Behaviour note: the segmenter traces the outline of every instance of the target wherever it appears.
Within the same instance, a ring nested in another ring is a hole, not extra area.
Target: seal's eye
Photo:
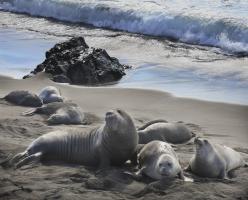
[[[168,162],[167,164],[170,168],[172,165],[172,163]]]
[[[208,140],[203,140],[203,142],[207,144],[208,142]]]
[[[117,109],[117,112],[120,114],[123,112],[119,109]]]

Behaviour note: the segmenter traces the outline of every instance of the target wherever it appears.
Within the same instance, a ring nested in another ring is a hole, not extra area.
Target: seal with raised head
[[[28,91],[22,90],[16,90],[18,91],[13,91],[9,93],[9,94],[2,98],[5,100],[11,103],[22,106],[35,107],[43,106],[42,105],[42,100],[35,94]]]
[[[52,86],[48,86],[44,88],[40,91],[39,97],[43,102],[45,104],[53,102],[63,102],[64,100],[62,96],[61,98],[61,94],[60,92],[56,87]]]
[[[184,124],[180,123],[170,123],[164,120],[155,120],[150,122],[149,122],[144,125],[138,129],[139,140],[139,144],[146,144],[152,141],[157,140],[166,142],[174,144],[178,144],[187,142],[188,141],[193,137],[196,135],[190,131]]]
[[[151,178],[156,180],[167,179],[175,178],[177,177],[181,179],[186,181],[191,179],[185,177],[183,173],[183,171],[180,165],[179,160],[175,152],[171,146],[171,145],[165,142],[159,141],[153,141],[146,144],[145,144],[138,154],[138,161],[139,171],[135,173],[135,175],[138,179],[139,176],[145,175]]]
[[[56,160],[64,161],[70,163],[74,163],[92,166],[98,166],[102,168],[112,165],[120,165],[126,162],[135,152],[138,141],[138,137],[132,118],[123,110],[118,109],[116,110],[107,112],[105,116],[105,122],[103,125],[88,132],[78,131],[79,130],[57,131],[48,133],[41,136],[32,142],[28,148],[23,152],[16,155],[11,161],[17,168],[30,163],[40,161],[41,159]]]
[[[228,174],[230,171],[243,166],[246,166],[247,164],[239,153],[229,147],[218,144],[213,143],[206,139],[200,138],[196,138],[194,142],[195,142],[196,148],[196,152],[193,156],[191,160],[189,165],[186,170],[191,171],[195,174],[202,177],[213,178],[227,179],[228,178]]]

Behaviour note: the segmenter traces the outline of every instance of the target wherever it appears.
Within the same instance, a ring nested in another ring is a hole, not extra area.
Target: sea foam
[[[248,54],[248,19],[233,17],[227,12],[221,15],[217,12],[213,13],[207,13],[205,8],[200,8],[206,13],[200,11],[196,12],[196,8],[187,8],[187,10],[180,8],[176,9],[171,2],[166,4],[167,1],[140,1],[136,0],[128,1],[108,0],[110,1],[82,0],[14,0],[10,1],[3,1],[0,4],[0,9],[10,11],[26,13],[37,16],[48,17],[70,22],[78,22],[90,24],[94,26],[120,30],[154,36],[164,37],[181,41],[186,43],[211,46],[219,47],[233,53],[237,53]]]

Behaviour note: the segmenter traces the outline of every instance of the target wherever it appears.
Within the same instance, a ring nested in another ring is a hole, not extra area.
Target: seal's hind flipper
[[[142,126],[137,129],[138,131],[143,130],[149,126],[156,123],[168,123],[168,121],[166,120],[160,119],[156,119],[158,120],[153,120],[146,123]]]
[[[185,170],[183,171],[190,172],[192,171],[190,165],[189,165],[183,169]]]
[[[37,108],[33,108],[31,109],[30,109],[26,111],[25,111],[20,115],[25,116],[32,116],[37,112]]]
[[[11,165],[15,164],[15,163],[19,162],[19,160],[23,158],[28,156],[28,155],[27,151],[25,151],[17,154],[9,161]]]
[[[38,153],[33,154],[25,158],[18,162],[15,166],[16,169],[28,164],[34,163],[38,163],[40,161],[42,154],[42,152],[38,152]]]
[[[4,159],[4,160],[0,162],[0,166],[1,166],[5,168],[10,166],[10,161],[12,158],[11,154],[10,156],[9,154],[8,157]]]

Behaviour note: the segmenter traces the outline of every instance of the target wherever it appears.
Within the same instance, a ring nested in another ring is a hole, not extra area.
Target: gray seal
[[[85,117],[83,112],[81,108],[77,106],[68,106],[70,107],[66,107],[58,109],[55,114],[51,115],[47,120],[47,123],[51,125],[66,124],[83,124],[84,122]]]
[[[195,140],[196,152],[193,156],[191,160],[189,165],[186,170],[191,171],[195,174],[202,177],[213,178],[228,179],[228,174],[230,171],[243,166],[247,166],[247,164],[239,153],[229,147],[218,144],[213,143],[206,139],[200,138],[196,138]]]
[[[42,102],[40,98],[35,94],[28,91],[20,90],[16,90],[18,91],[13,91],[11,92],[3,98],[5,100],[11,103],[22,106],[33,107],[37,107],[42,106]]]
[[[43,102],[45,104],[53,102],[62,102],[65,100],[61,97],[61,93],[60,92],[56,87],[52,86],[48,86],[44,88],[40,91],[39,97]]]
[[[51,116],[49,115],[55,114],[58,110],[62,108],[73,107],[78,107],[78,105],[74,103],[70,102],[53,102],[51,103],[45,104],[41,106],[36,108],[30,109],[22,113],[22,115],[29,116],[31,116],[35,114],[41,114]]]
[[[137,177],[144,175],[156,180],[167,179],[175,178],[177,177],[181,179],[186,181],[190,181],[190,179],[185,177],[183,173],[183,171],[179,163],[179,160],[175,152],[171,146],[171,145],[165,142],[159,141],[153,141],[146,144],[145,144],[138,154],[138,159],[139,171],[134,175]]]
[[[57,131],[48,133],[41,136],[34,140],[25,151],[16,155],[11,161],[17,168],[32,162],[37,162],[42,159],[55,160],[60,160],[69,163],[73,163],[91,166],[98,166],[101,168],[107,167],[110,165],[121,165],[127,161],[135,152],[138,141],[138,137],[132,118],[127,113],[122,110],[117,109],[117,110],[107,112],[105,116],[105,122],[103,125],[88,132],[74,130],[66,131]]]
[[[174,144],[179,144],[184,143],[188,141],[193,137],[196,135],[190,131],[184,124],[180,123],[171,123],[167,122],[164,120],[155,120],[150,122],[149,122],[140,128],[138,130],[139,140],[139,144],[146,144],[154,140],[157,140],[166,142]]]
[[[31,116],[35,114],[41,114],[48,115],[49,117],[46,122],[51,125],[66,124],[84,124],[86,123],[84,113],[80,107],[77,104],[69,102],[54,102],[52,103],[44,104],[43,106],[26,111],[21,115],[30,116]]]

